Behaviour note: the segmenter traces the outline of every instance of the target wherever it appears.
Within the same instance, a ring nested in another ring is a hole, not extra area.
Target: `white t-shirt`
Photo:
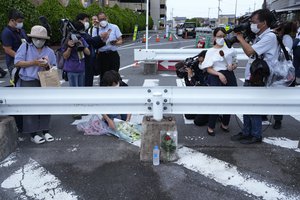
[[[293,40],[291,36],[287,34],[286,33],[283,37],[283,40],[282,40],[285,47],[289,48],[289,51],[291,51],[293,46]]]
[[[273,67],[274,63],[278,58],[279,49],[279,45],[276,36],[270,29],[265,30],[261,35],[257,36],[252,47],[256,53],[260,56],[263,55],[264,59],[267,63],[269,67]],[[254,55],[253,57],[249,58],[245,71],[245,79],[248,80],[250,79],[250,68],[251,64],[255,59]]]
[[[204,60],[201,66],[201,69],[205,69],[211,67],[216,71],[227,70],[227,66],[236,62],[236,50],[232,48],[228,48],[228,47],[224,45],[222,48],[217,48],[213,47],[207,50],[207,52]],[[219,52],[222,50],[224,53],[224,57],[221,56]]]

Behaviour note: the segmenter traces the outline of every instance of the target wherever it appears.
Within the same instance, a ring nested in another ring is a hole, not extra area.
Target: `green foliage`
[[[38,24],[38,17],[39,15],[35,8],[33,4],[27,0],[1,0],[0,3],[0,30],[2,31],[4,27],[8,24],[8,14],[11,9],[16,9],[22,12],[25,18],[24,23],[24,29],[29,33],[32,26],[33,25]]]
[[[59,43],[61,36],[59,29],[60,27],[60,23],[61,19],[66,18],[66,8],[63,6],[61,4],[58,0],[44,0],[44,1],[41,5],[37,7],[38,12],[42,15],[46,17],[48,19],[50,26],[51,24],[52,32],[51,41],[55,43]]]
[[[68,6],[64,7],[58,0],[44,0],[42,4],[36,7],[28,0],[0,0],[0,30],[3,30],[4,26],[8,24],[8,10],[14,8],[19,10],[23,13],[25,18],[24,23],[24,27],[27,33],[29,33],[32,26],[40,24],[38,18],[43,15],[47,18],[52,29],[52,34],[51,39],[52,43],[59,43],[61,39],[60,26],[61,19],[66,19],[74,20],[78,13],[86,13],[91,17],[97,14],[102,11],[105,12],[108,17],[110,22],[118,25],[120,29],[123,34],[133,33],[134,28],[135,24],[138,24],[140,30],[145,30],[146,17],[145,13],[140,14],[133,11],[129,9],[122,9],[116,5],[113,7],[107,7],[101,8],[96,2],[86,8],[85,9],[79,0],[70,0]],[[153,28],[153,21],[151,17],[149,17],[149,29]]]

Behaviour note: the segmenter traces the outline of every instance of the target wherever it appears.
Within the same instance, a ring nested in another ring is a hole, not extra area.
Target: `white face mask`
[[[46,41],[47,40],[43,39],[32,38],[32,41],[35,47],[39,49],[43,47]]]
[[[261,30],[259,29],[257,24],[251,24],[250,27],[252,32],[256,34]]]
[[[88,29],[90,25],[89,22],[84,22],[85,31],[86,30]]]
[[[100,26],[104,28],[105,27],[107,26],[108,22],[109,21],[104,20],[100,22]]]
[[[22,29],[23,25],[23,22],[19,23],[17,23],[16,26],[17,29]]]
[[[224,38],[217,38],[216,40],[216,44],[220,46],[224,46],[224,42],[225,42]]]

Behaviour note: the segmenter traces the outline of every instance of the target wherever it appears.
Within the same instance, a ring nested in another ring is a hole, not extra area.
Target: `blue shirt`
[[[12,47],[12,51],[13,49],[16,53],[21,44],[22,44],[22,39],[23,39],[27,40],[27,36],[24,29],[18,29],[8,26],[6,26],[3,30],[1,36],[3,46],[8,47]],[[14,64],[14,57],[9,56],[11,55],[6,54],[6,62],[7,66],[10,66]]]
[[[71,53],[68,59],[65,60],[64,65],[64,71],[69,72],[77,73],[81,73],[85,71],[85,56],[83,52],[81,52],[79,53],[76,49],[76,47],[73,47],[71,51]],[[82,36],[80,39],[82,42],[84,47],[89,47],[89,46],[85,40],[84,40]],[[66,46],[65,45],[62,49],[63,53],[64,52],[66,51],[68,47]]]
[[[43,58],[44,57],[48,57],[48,61],[51,66],[57,66],[55,54],[53,50],[47,46],[43,47],[41,52],[38,52],[37,48],[32,44],[29,44],[23,43],[17,51],[14,62],[15,64],[21,61],[30,61]],[[46,68],[42,67],[36,66],[31,66],[29,67],[23,68],[23,66],[20,70],[19,75],[21,79],[25,81],[34,80],[39,80],[38,73],[38,72],[43,70]],[[26,47],[28,44],[28,49]],[[26,50],[26,48],[27,49],[27,53]]]
[[[116,40],[122,36],[122,34],[118,26],[114,24],[108,23],[108,25],[104,28],[100,27],[99,30],[99,36],[101,33],[106,32],[110,29],[111,29],[111,33],[109,34],[109,38],[108,38],[106,46],[99,48],[99,52],[110,51],[117,51],[118,47],[116,45],[112,45],[108,42]],[[93,29],[92,37],[93,35],[93,37],[98,35],[97,33],[97,29]]]

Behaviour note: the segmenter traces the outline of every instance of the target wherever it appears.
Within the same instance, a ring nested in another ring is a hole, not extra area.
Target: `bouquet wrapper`
[[[178,144],[178,135],[177,130],[172,130],[174,131],[160,131],[160,160],[168,162],[177,160],[178,158],[177,150]]]

